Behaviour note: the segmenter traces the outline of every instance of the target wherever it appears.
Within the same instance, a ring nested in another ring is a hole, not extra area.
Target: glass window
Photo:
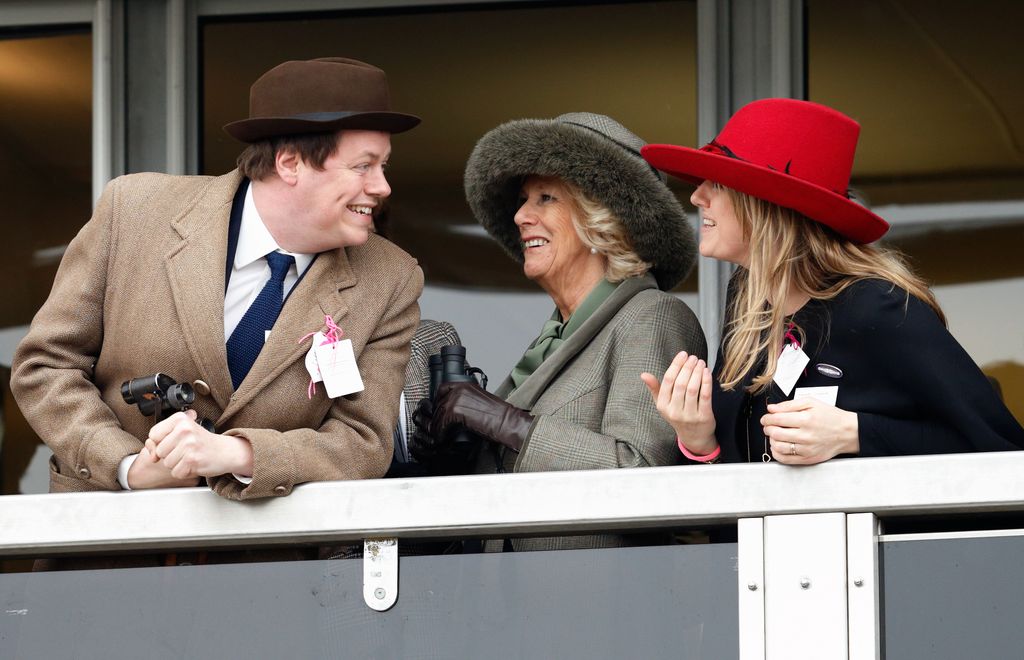
[[[808,99],[835,107],[861,122],[862,132],[852,184],[893,227],[887,240],[908,254],[914,267],[934,285],[934,290],[949,319],[950,330],[989,376],[999,382],[1006,402],[1019,421],[1024,422],[1024,261],[1024,99],[1017,31],[1024,18],[1024,4],[1010,0],[980,0],[968,3],[951,0],[869,0],[853,3],[830,0],[808,0]]]
[[[554,308],[475,222],[464,200],[462,177],[466,160],[478,137],[504,121],[527,117],[551,117],[570,111],[590,111],[611,115],[649,142],[696,143],[696,2],[666,1],[574,6],[446,9],[318,15],[300,19],[271,17],[205,23],[202,28],[202,171],[216,175],[231,170],[242,146],[221,131],[224,124],[247,115],[248,86],[263,72],[281,61],[335,55],[357,58],[382,67],[389,76],[395,108],[422,116],[422,126],[394,138],[389,177],[393,188],[389,214],[390,237],[421,261],[429,285],[421,302],[424,316],[454,322],[471,355],[494,378],[503,378]],[[696,274],[681,289],[696,292]]]
[[[30,32],[0,32],[0,180],[5,182],[2,195],[4,244],[0,261],[0,281],[5,282],[4,303],[0,308],[0,380],[3,386],[3,430],[0,445],[0,492],[7,494],[22,492],[46,492],[48,476],[45,460],[48,456],[18,410],[9,389],[11,355],[35,313],[47,296],[65,247],[91,215],[92,46],[88,26]]]

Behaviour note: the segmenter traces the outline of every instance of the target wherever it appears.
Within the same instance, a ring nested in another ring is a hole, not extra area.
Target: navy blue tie
[[[234,388],[237,390],[251,368],[265,343],[266,332],[271,330],[283,306],[283,284],[290,267],[295,263],[294,257],[274,251],[265,256],[272,272],[269,280],[245,313],[226,343],[228,364]]]

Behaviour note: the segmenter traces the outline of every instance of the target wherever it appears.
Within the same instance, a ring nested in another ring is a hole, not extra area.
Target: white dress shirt
[[[284,280],[283,292],[286,299],[299,277],[312,262],[315,255],[292,253],[280,248],[265,225],[255,205],[252,184],[247,189],[244,201],[236,250],[230,277],[225,295],[224,318],[224,336],[226,342],[241,320],[245,313],[271,277],[270,265],[264,258],[266,254],[276,251],[293,256],[295,260]],[[118,471],[118,481],[123,489],[129,490],[127,474],[138,454],[132,454],[121,460]],[[251,478],[234,475],[244,483],[250,482]]]
[[[245,196],[237,245],[230,278],[225,295],[224,320],[225,343],[252,303],[262,290],[271,275],[269,264],[264,258],[268,253],[276,251],[293,256],[295,260],[284,280],[284,295],[286,299],[298,279],[298,274],[304,272],[313,260],[315,255],[291,253],[279,247],[266,227],[255,206],[251,184]]]

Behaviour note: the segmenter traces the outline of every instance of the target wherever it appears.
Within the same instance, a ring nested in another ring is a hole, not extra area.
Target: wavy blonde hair
[[[607,259],[605,278],[611,282],[620,282],[628,278],[640,276],[648,272],[653,265],[649,262],[645,261],[636,253],[620,219],[610,210],[602,204],[588,197],[580,188],[565,180],[557,179],[558,183],[565,189],[570,203],[571,216],[576,233],[587,248],[595,249]]]
[[[723,364],[719,377],[722,389],[732,390],[753,370],[762,356],[767,356],[766,364],[747,389],[753,393],[760,393],[769,386],[777,366],[781,339],[785,332],[786,317],[782,304],[792,287],[817,300],[831,300],[857,281],[868,279],[880,279],[899,287],[918,298],[930,306],[945,324],[945,317],[925,281],[912,272],[898,251],[878,245],[856,243],[795,211],[725,187],[717,186],[728,194],[750,248],[749,267],[739,269],[733,280],[733,290],[723,340]],[[794,327],[802,344],[805,338],[802,328]]]

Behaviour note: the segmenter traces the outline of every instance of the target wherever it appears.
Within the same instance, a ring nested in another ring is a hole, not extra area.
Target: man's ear
[[[296,150],[285,148],[277,151],[275,155],[275,169],[278,176],[287,184],[293,186],[297,184],[299,170],[302,164],[302,159]]]

